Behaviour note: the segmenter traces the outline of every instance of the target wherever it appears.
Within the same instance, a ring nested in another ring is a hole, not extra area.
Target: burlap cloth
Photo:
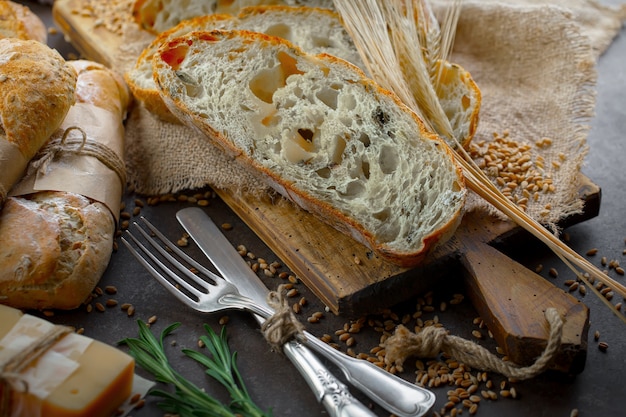
[[[543,158],[542,174],[553,179],[556,189],[528,203],[528,213],[548,224],[581,209],[582,204],[577,195],[581,170],[587,150],[586,139],[595,104],[596,61],[619,32],[626,17],[626,5],[610,8],[588,0],[527,0],[483,1],[464,2],[451,61],[460,64],[470,72],[482,91],[482,104],[479,128],[473,143],[484,144],[493,140],[495,132],[501,135],[507,130],[509,138],[519,143],[532,145],[532,159]],[[200,134],[190,128],[161,122],[139,105],[134,107],[127,122],[126,151],[129,182],[136,192],[149,195],[169,193],[206,186],[252,193],[264,192],[266,188],[256,178],[218,151]],[[118,55],[118,68],[124,70],[130,68],[141,50],[152,38],[129,24],[125,29],[125,42]],[[468,210],[486,206],[476,196],[470,195],[467,206]],[[552,139],[552,146],[540,148],[533,144],[545,137]],[[442,5],[438,1],[433,3],[436,9]],[[552,209],[547,214],[544,209],[547,205]]]

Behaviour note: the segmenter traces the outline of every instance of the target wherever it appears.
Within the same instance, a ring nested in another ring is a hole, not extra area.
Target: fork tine
[[[199,297],[204,294],[196,288],[191,285],[175,273],[162,262],[152,253],[131,233],[127,229],[126,233],[143,252],[146,255],[163,271],[178,284],[182,286],[195,296]],[[177,261],[172,258],[167,260],[175,262]],[[185,271],[183,264],[179,266]],[[167,254],[161,254],[166,256],[167,259]]]
[[[149,228],[152,233],[156,236],[169,248],[178,256],[186,262],[207,276],[208,276],[215,281],[222,278],[206,268],[201,264],[191,257],[163,235],[155,226],[144,217],[140,216],[141,221]]]
[[[122,236],[122,241],[131,253],[150,274],[171,293],[182,302],[194,308],[198,308],[198,304],[197,301],[186,295],[177,288],[160,273]],[[143,245],[130,233],[127,234],[140,248],[141,246],[143,252],[151,255]],[[172,272],[167,268],[157,259],[154,261],[166,269],[163,270]],[[178,283],[179,277],[175,277]]]
[[[164,257],[186,276],[200,286],[208,290],[212,286],[217,286],[219,281],[217,281],[222,279],[192,259],[178,248],[153,226],[149,227],[164,244],[182,258],[189,262],[192,266],[198,269],[206,276],[213,280],[213,284],[209,283],[190,271],[187,267],[175,258],[161,246],[142,228],[135,222],[133,223],[146,240]],[[145,218],[144,222],[149,223]],[[200,269],[196,267],[200,265]]]

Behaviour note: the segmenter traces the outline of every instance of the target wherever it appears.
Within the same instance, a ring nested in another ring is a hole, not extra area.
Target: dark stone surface
[[[623,394],[626,383],[626,333],[623,322],[612,314],[592,293],[580,298],[591,308],[591,323],[586,368],[582,373],[574,377],[548,373],[530,381],[515,384],[519,399],[482,400],[477,416],[569,416],[572,409],[577,408],[582,416],[624,416]],[[626,130],[626,32],[622,31],[607,52],[600,58],[596,115],[589,137],[590,152],[582,171],[602,188],[602,203],[597,217],[566,229],[570,245],[581,254],[594,247],[599,250],[593,262],[599,265],[601,255],[625,264],[626,234],[626,192],[625,188],[626,144],[624,137]],[[226,400],[224,391],[203,374],[203,370],[182,355],[181,348],[197,348],[197,339],[203,332],[204,322],[219,330],[218,319],[224,315],[203,315],[185,308],[149,276],[121,244],[99,286],[115,285],[119,292],[111,297],[122,303],[132,303],[137,309],[132,319],[117,307],[109,308],[103,313],[92,311],[56,312],[50,320],[84,329],[86,335],[113,344],[124,338],[137,336],[137,319],[145,320],[156,314],[158,320],[152,327],[156,333],[175,321],[183,324],[168,340],[167,347],[174,367],[213,395]],[[275,416],[318,416],[326,414],[285,357],[271,351],[259,332],[256,322],[248,314],[229,312],[227,329],[231,348],[238,353],[238,364],[252,396],[262,408],[273,409]],[[206,209],[218,224],[229,221],[234,227],[227,235],[233,244],[244,244],[257,255],[270,261],[277,260],[263,243],[217,198]],[[558,259],[546,250],[532,244],[510,254],[533,270],[539,264],[543,265],[542,275],[560,286],[572,275]],[[477,315],[468,301],[442,312],[438,311],[423,319],[431,318],[436,314],[453,335],[469,338],[476,327],[471,320]],[[155,222],[174,241],[184,233],[173,215],[188,203],[162,203],[142,208],[142,215]],[[338,317],[326,313],[320,324],[307,324],[310,331],[317,335],[332,334],[352,318]],[[449,300],[450,294],[463,291],[460,275],[450,276],[445,288],[434,288],[435,302]],[[378,334],[369,328],[356,336],[355,352],[366,352],[378,344]],[[303,319],[314,312],[325,309],[301,283],[297,288],[310,301],[301,315]],[[131,414],[136,417],[162,416],[154,398],[148,398],[147,406]],[[67,55],[72,51],[60,34],[50,36],[49,44]],[[434,389],[438,399],[433,411],[438,411],[446,401],[447,386]],[[49,7],[25,1],[32,8],[50,22]],[[393,309],[401,314],[414,312],[416,298]],[[602,353],[592,336],[597,331],[610,348]],[[271,290],[279,284],[279,278],[262,278]],[[414,366],[408,365],[403,377],[414,381]],[[126,198],[128,210],[132,210],[136,196],[129,193]],[[553,267],[561,272],[557,278],[550,278],[547,271]],[[203,259],[193,244],[187,250],[198,259]],[[496,393],[502,378],[494,375]],[[375,412],[382,417],[389,414],[374,406]],[[612,272],[612,276],[624,283],[624,278]],[[110,296],[105,295],[94,301],[102,301]],[[368,400],[351,390],[367,404]]]

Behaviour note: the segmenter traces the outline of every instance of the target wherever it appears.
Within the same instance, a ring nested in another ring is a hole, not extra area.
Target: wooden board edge
[[[81,15],[80,10],[84,7],[79,0],[57,0],[53,3],[52,14],[53,20],[65,37],[84,58],[98,62],[111,68],[114,61],[114,55],[121,45],[122,40],[121,36],[112,33],[106,29],[97,25],[93,18]],[[98,43],[93,41],[98,39]]]

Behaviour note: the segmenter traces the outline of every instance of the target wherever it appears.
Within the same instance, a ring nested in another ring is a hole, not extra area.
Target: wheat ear
[[[430,12],[426,0],[367,0],[356,2],[349,0],[334,0],[335,5],[362,58],[370,71],[371,77],[384,87],[396,93],[405,104],[423,118],[427,112],[419,108],[418,102],[429,103],[438,100],[428,71],[422,71],[429,66],[424,61],[428,53],[410,53],[404,57],[421,62],[408,63],[399,57],[411,50],[424,48],[424,33],[434,30],[431,24],[429,28],[419,27],[419,21],[428,22],[425,13]],[[588,284],[587,276],[601,282],[626,298],[626,287],[608,276],[561,241],[553,234],[504,196],[459,144],[456,138],[447,131],[432,130],[456,143],[454,155],[457,163],[461,166],[469,188],[549,247],[577,276],[580,280]],[[439,34],[431,31],[430,46],[440,54],[439,60],[451,52],[462,1],[454,0],[450,5]],[[597,291],[593,292],[626,324],[626,316],[622,315]],[[417,72],[409,76],[419,82],[407,82],[406,68],[401,68],[404,63]],[[444,122],[430,119],[427,124],[430,128],[445,126]],[[427,79],[429,87],[410,91],[411,87],[424,84]],[[439,38],[440,46],[431,44]],[[412,24],[406,20],[414,20],[418,24]],[[428,96],[422,100],[415,99],[422,96]],[[401,33],[408,30],[414,33]]]

